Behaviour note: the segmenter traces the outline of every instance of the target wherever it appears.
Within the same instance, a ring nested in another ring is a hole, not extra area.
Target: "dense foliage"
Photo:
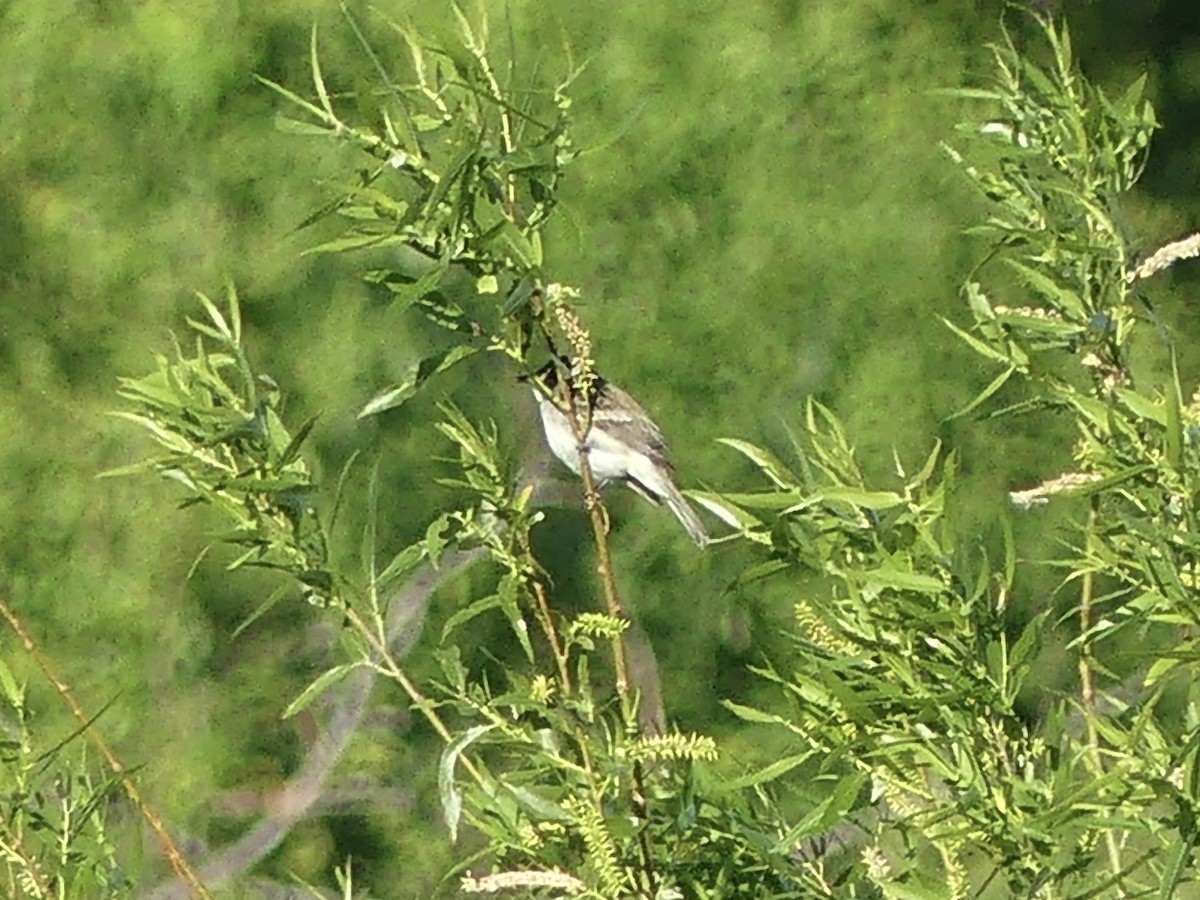
[[[567,183],[604,155],[580,155],[574,94],[588,70],[527,57],[513,32],[468,15],[427,30],[347,15],[352,63],[330,64],[322,28],[310,33],[308,89],[293,70],[261,79],[283,101],[282,129],[329,141],[328,180],[297,222],[326,232],[310,249],[364,275],[369,328],[341,330],[313,299],[292,307],[318,339],[359,349],[384,322],[410,358],[349,373],[364,402],[331,404],[377,426],[385,452],[409,441],[406,470],[368,459],[341,411],[331,423],[297,408],[305,377],[273,365],[272,320],[236,297],[198,300],[175,347],[161,346],[151,374],[121,379],[121,416],[147,429],[159,455],[111,474],[156,471],[200,518],[211,539],[189,570],[201,596],[258,597],[209,614],[232,644],[317,619],[327,634],[282,640],[265,655],[253,701],[295,723],[291,764],[269,776],[260,824],[226,847],[220,829],[176,847],[127,776],[97,777],[117,764],[105,744],[95,765],[75,752],[84,738],[44,739],[29,713],[45,704],[22,684],[31,661],[87,723],[107,697],[78,706],[53,671],[60,654],[11,617],[31,654],[0,661],[0,685],[9,704],[3,845],[10,885],[30,896],[140,895],[158,875],[135,864],[113,799],[119,790],[159,834],[182,885],[280,887],[245,873],[290,834],[294,844],[324,806],[393,825],[342,843],[355,868],[374,855],[421,856],[421,872],[368,876],[373,893],[409,895],[448,869],[441,891],[518,891],[533,896],[1088,896],[1171,891],[1191,879],[1195,786],[1191,681],[1196,412],[1170,334],[1141,284],[1197,249],[1180,241],[1139,264],[1122,229],[1120,203],[1141,174],[1156,122],[1140,83],[1111,97],[1081,76],[1064,30],[1027,20],[995,47],[991,71],[969,92],[965,125],[945,149],[988,207],[976,237],[985,254],[964,287],[968,320],[947,310],[947,326],[992,372],[963,394],[939,442],[910,433],[874,437],[866,447],[899,444],[891,472],[872,459],[827,403],[804,402],[789,441],[771,442],[733,413],[702,426],[728,437],[706,480],[724,487],[692,493],[729,531],[696,568],[669,554],[669,523],[643,537],[620,521],[653,514],[608,495],[572,524],[556,491],[493,398],[557,347],[609,369],[622,357],[595,340],[607,316],[554,247]],[[1038,486],[1009,495],[1023,519],[970,500],[992,424],[1017,421],[1040,451],[1022,462]],[[683,604],[703,615],[726,607],[717,640],[664,626]],[[150,780],[192,777],[166,755],[212,753],[209,736],[149,758]],[[679,183],[678,228],[705,218],[703,179]],[[731,359],[749,372],[769,367],[785,328]],[[690,312],[717,330],[748,307],[697,298]],[[451,834],[454,863],[438,861],[444,839],[404,824],[435,810]],[[666,316],[646,333],[658,360],[683,359]],[[1044,692],[1048,641],[1079,673]],[[754,676],[712,685],[714,645]],[[716,366],[692,413],[715,409],[723,370]],[[371,699],[380,677],[408,701],[396,710]],[[1064,524],[1056,542],[1030,540],[1049,511]],[[746,649],[740,631],[788,622]],[[194,552],[184,515],[161,519]],[[697,274],[679,269],[667,280],[681,297]],[[940,327],[932,314],[923,331],[944,356]],[[599,225],[586,245],[606,265]],[[120,697],[97,719],[109,734]],[[860,304],[864,324],[889,307]],[[878,370],[873,391],[896,389]],[[35,560],[13,556],[27,579]]]

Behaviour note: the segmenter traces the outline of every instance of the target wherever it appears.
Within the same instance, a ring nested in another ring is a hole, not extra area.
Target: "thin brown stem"
[[[597,570],[603,587],[608,614],[619,620],[628,623],[630,619],[617,591],[608,538],[609,520],[601,500],[587,454],[586,438],[591,426],[590,409],[579,410],[572,389],[565,392],[579,452],[580,473],[584,488],[585,500],[597,548],[598,558]],[[638,830],[638,840],[641,859],[644,891],[652,895],[654,891],[653,858],[649,832],[649,812],[642,764],[636,760],[632,765],[634,810],[643,825]],[[612,641],[616,686],[620,700],[625,728],[632,737],[639,734],[636,695],[630,688],[626,649],[623,635],[619,634]]]
[[[207,900],[211,900],[211,896],[167,831],[163,823],[145,802],[120,761],[109,747],[92,720],[77,701],[67,683],[60,677],[15,613],[0,599],[0,613],[20,639],[26,650],[62,698],[93,744],[100,752],[111,770],[117,777],[130,801],[155,833],[163,847],[172,868],[189,886],[194,895]]]
[[[568,695],[573,694],[572,682],[570,674],[568,654],[554,625],[551,611],[544,587],[540,579],[534,578],[531,583],[535,601],[535,606],[538,618],[556,661],[563,692]]]
[[[1097,715],[1092,652],[1088,635],[1092,625],[1092,602],[1094,595],[1094,572],[1089,559],[1082,578],[1079,612],[1081,643],[1079,662],[1080,692],[1087,737],[1088,753],[1097,776],[1103,775],[1104,769],[1096,720]],[[1110,866],[1115,878],[1120,878],[1122,870],[1120,848],[1112,827],[1105,830],[1105,843]],[[1086,543],[1090,555],[1094,543],[1098,509],[1098,495],[1093,495],[1088,513]]]
[[[448,728],[438,715],[431,702],[420,690],[395,660],[386,645],[353,608],[347,605],[344,611],[347,619],[364,639],[377,656],[377,660],[374,665],[399,684],[408,696],[412,704],[426,719],[446,744],[450,744],[454,737]],[[460,758],[461,765],[483,786],[484,780],[482,775],[468,757],[464,756]]]

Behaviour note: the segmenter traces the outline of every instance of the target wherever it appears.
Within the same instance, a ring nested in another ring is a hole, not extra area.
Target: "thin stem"
[[[502,151],[507,156],[512,154],[515,148],[512,126],[504,93],[500,86],[486,53],[485,38],[477,38],[466,19],[460,16],[460,23],[465,36],[464,43],[469,52],[473,55],[487,83],[491,96],[499,112]],[[504,181],[504,191],[510,220],[519,225],[516,205],[516,187],[511,173]]]
[[[1096,715],[1095,689],[1093,673],[1093,656],[1088,636],[1092,623],[1092,602],[1094,594],[1094,572],[1089,560],[1083,575],[1079,610],[1081,643],[1079,666],[1081,701],[1086,725],[1088,752],[1097,776],[1103,775],[1104,769],[1099,736],[1095,721]],[[1114,829],[1110,827],[1105,830],[1105,842],[1110,866],[1115,879],[1120,879],[1122,871],[1120,849]],[[1095,542],[1095,534],[1098,506],[1098,495],[1093,495],[1088,513],[1086,542],[1089,556]]]
[[[349,604],[344,607],[346,617],[378,656],[378,661],[371,664],[399,683],[409,697],[414,707],[418,709],[446,744],[453,742],[453,735],[438,715],[431,702],[419,689],[392,657],[385,644]],[[460,763],[475,779],[481,786],[485,784],[482,774],[465,754],[460,759]]]
[[[128,798],[156,834],[165,851],[172,868],[179,877],[187,882],[194,894],[204,900],[211,900],[211,896],[167,831],[163,823],[144,801],[123,765],[108,746],[91,719],[76,700],[69,686],[56,672],[47,657],[42,653],[31,635],[20,620],[4,602],[0,599],[0,613],[22,642],[26,650],[58,692],[119,781]]]
[[[598,552],[597,570],[603,586],[608,613],[618,620],[629,622],[629,617],[617,591],[608,538],[608,517],[599,495],[587,452],[586,439],[591,427],[591,412],[588,406],[581,413],[575,401],[574,391],[568,386],[565,395],[577,442],[581,478],[583,482],[586,502]],[[643,825],[637,830],[644,885],[641,886],[651,895],[654,891],[653,857],[649,833],[649,815],[643,768],[640,762],[634,760],[632,767],[634,786],[632,797],[634,810]],[[625,728],[633,737],[639,733],[635,696],[629,687],[628,664],[623,635],[619,634],[612,639],[616,685],[621,704]]]
[[[543,584],[540,579],[534,578],[531,583],[535,599],[535,605],[539,620],[556,661],[560,679],[564,693],[568,695],[574,694],[570,674],[568,653],[563,645],[555,627]]]
[[[3,837],[0,841],[0,851],[9,858],[6,862],[16,859],[20,865],[19,873],[13,873],[9,865],[8,883],[15,883],[17,878],[24,880],[25,888],[38,897],[48,900],[54,896],[43,878],[44,874],[35,856],[25,852],[19,835],[8,826],[4,819],[0,817],[0,833]]]

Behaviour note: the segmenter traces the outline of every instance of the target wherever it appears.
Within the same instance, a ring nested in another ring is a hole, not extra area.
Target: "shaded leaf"
[[[427,357],[412,367],[410,377],[399,384],[387,389],[374,397],[358,412],[357,417],[361,419],[394,409],[413,397],[426,380],[445,371],[462,361],[481,351],[479,347],[459,344],[441,353]]]
[[[476,725],[454,738],[442,752],[438,768],[438,789],[445,823],[450,833],[451,842],[456,843],[462,809],[462,797],[455,781],[455,770],[461,754],[472,744],[495,726],[489,725]]]
[[[281,715],[283,719],[289,718],[306,708],[327,689],[342,679],[353,670],[359,667],[361,663],[356,662],[336,666],[323,673],[305,688],[288,706]]]

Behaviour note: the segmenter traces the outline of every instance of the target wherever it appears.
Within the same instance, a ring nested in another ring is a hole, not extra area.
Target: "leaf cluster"
[[[756,468],[750,488],[693,494],[753,556],[737,583],[747,591],[769,580],[795,592],[794,653],[787,663],[765,660],[754,669],[778,703],[727,706],[737,718],[782,735],[789,751],[766,765],[738,766],[709,737],[645,729],[625,663],[629,625],[618,602],[598,497],[590,497],[607,609],[566,614],[528,536],[539,518],[537,481],[506,459],[499,429],[444,404],[435,427],[459,453],[445,482],[462,500],[430,521],[423,538],[378,567],[374,525],[367,526],[360,572],[323,550],[335,517],[322,517],[301,445],[312,424],[287,429],[276,389],[253,370],[243,349],[235,296],[226,315],[207,299],[194,353],[161,358],[154,374],[121,382],[133,419],[167,452],[144,465],[227,518],[239,565],[267,565],[340,609],[353,657],[324,673],[288,709],[296,713],[356,669],[392,678],[444,742],[437,769],[440,806],[451,838],[470,846],[455,872],[464,891],[600,897],[903,897],[1164,895],[1193,879],[1200,711],[1190,687],[1197,654],[1195,504],[1200,494],[1200,401],[1187,401],[1177,373],[1158,391],[1138,387],[1127,358],[1140,313],[1115,204],[1139,176],[1155,118],[1136,86],[1115,102],[1081,78],[1065,30],[1043,24],[1049,65],[1036,64],[1010,40],[995,48],[995,82],[959,95],[987,107],[951,155],[988,204],[985,258],[963,288],[972,324],[950,328],[1001,373],[957,416],[963,419],[1055,411],[1076,423],[1075,467],[1011,498],[1023,510],[1078,497],[1084,504],[1069,546],[1057,559],[1020,560],[1006,519],[998,546],[961,538],[953,515],[959,457],[936,445],[916,468],[896,460],[892,486],[872,485],[835,413],[810,401],[788,460],[742,437],[724,441]],[[543,283],[541,234],[571,149],[564,82],[549,95],[518,87],[487,51],[486,32],[461,18],[461,48],[435,48],[401,27],[412,77],[396,80],[363,42],[380,75],[380,92],[354,97],[379,120],[367,125],[342,121],[313,45],[314,101],[273,86],[311,117],[303,131],[355,143],[375,162],[315,219],[335,212],[349,225],[320,251],[404,246],[421,264],[367,274],[455,338],[365,407],[379,414],[410,398],[430,377],[485,349],[523,364],[533,336],[559,328],[591,369],[589,336],[571,307],[579,293]],[[461,568],[486,559],[493,581],[448,616],[433,656],[439,675],[419,685],[395,653],[396,621]],[[1019,702],[1036,684],[1042,640],[1052,627],[1068,628],[1079,675],[1078,696],[1044,698],[1045,718],[1031,722]],[[1049,603],[1022,624],[1008,616],[1019,569],[1030,564],[1058,566],[1071,610],[1057,622]],[[516,661],[497,659],[474,641],[476,624],[497,613],[522,652]],[[1173,676],[1186,683],[1182,726],[1163,714]],[[460,303],[448,295],[451,271],[473,277],[475,296]],[[995,411],[989,406],[1018,381],[1031,398]],[[1130,655],[1145,667],[1126,678]]]

